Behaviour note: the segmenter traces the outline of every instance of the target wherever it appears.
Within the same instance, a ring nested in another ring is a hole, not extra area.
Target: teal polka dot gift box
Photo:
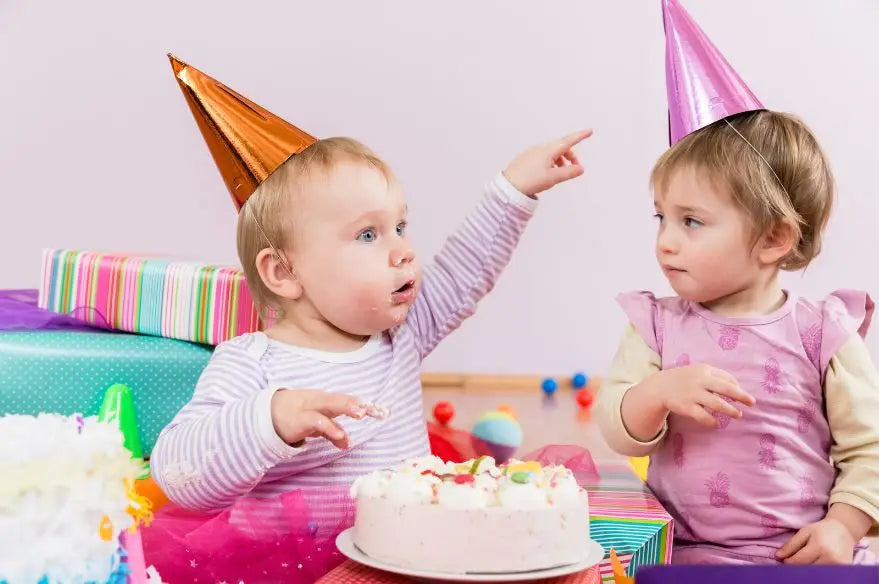
[[[213,347],[179,340],[143,335],[110,332],[87,328],[37,309],[29,303],[31,291],[17,291],[15,295],[0,294],[0,415],[11,413],[35,415],[41,412],[51,412],[69,415],[80,412],[86,415],[98,415],[107,388],[115,384],[124,384],[130,389],[144,454],[149,454],[160,431],[191,397],[197,381],[212,353]]]

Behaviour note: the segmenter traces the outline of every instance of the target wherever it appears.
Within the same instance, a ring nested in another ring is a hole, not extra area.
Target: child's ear
[[[782,220],[761,237],[758,247],[758,258],[760,262],[766,265],[778,264],[793,250],[797,243],[797,231],[793,225],[787,220]]]
[[[283,260],[270,248],[265,248],[258,253],[255,263],[260,277],[266,288],[278,297],[290,300],[297,300],[302,295],[302,287],[290,263]]]

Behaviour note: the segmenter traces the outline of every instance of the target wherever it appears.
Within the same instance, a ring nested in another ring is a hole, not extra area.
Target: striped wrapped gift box
[[[614,549],[629,576],[634,576],[639,568],[643,566],[669,563],[671,558],[673,534],[673,520],[650,491],[627,464],[599,464],[600,481],[593,485],[584,485],[589,492],[591,537],[605,548],[606,556],[600,567],[602,582],[614,582],[609,556],[610,548]]]
[[[152,335],[214,345],[244,333],[263,329],[264,325],[254,304],[241,269],[213,266],[192,262],[83,251],[47,250],[43,254],[39,306],[54,312],[73,316],[86,322],[115,330]]]

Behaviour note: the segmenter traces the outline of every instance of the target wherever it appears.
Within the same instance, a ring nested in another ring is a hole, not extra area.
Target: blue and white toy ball
[[[522,444],[523,434],[521,425],[509,412],[493,411],[485,414],[478,419],[471,432],[471,439],[473,447],[477,454],[491,456],[500,464],[510,459]]]

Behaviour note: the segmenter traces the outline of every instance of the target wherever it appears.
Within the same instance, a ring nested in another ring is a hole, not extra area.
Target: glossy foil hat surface
[[[297,154],[316,141],[314,137],[237,93],[208,75],[169,54],[173,72],[237,209],[241,208],[260,183],[291,156]]]
[[[744,112],[765,109],[761,103],[694,20],[677,0],[662,0],[663,19],[666,39],[666,79],[669,117],[669,145],[673,145],[688,134],[729,116]]]

